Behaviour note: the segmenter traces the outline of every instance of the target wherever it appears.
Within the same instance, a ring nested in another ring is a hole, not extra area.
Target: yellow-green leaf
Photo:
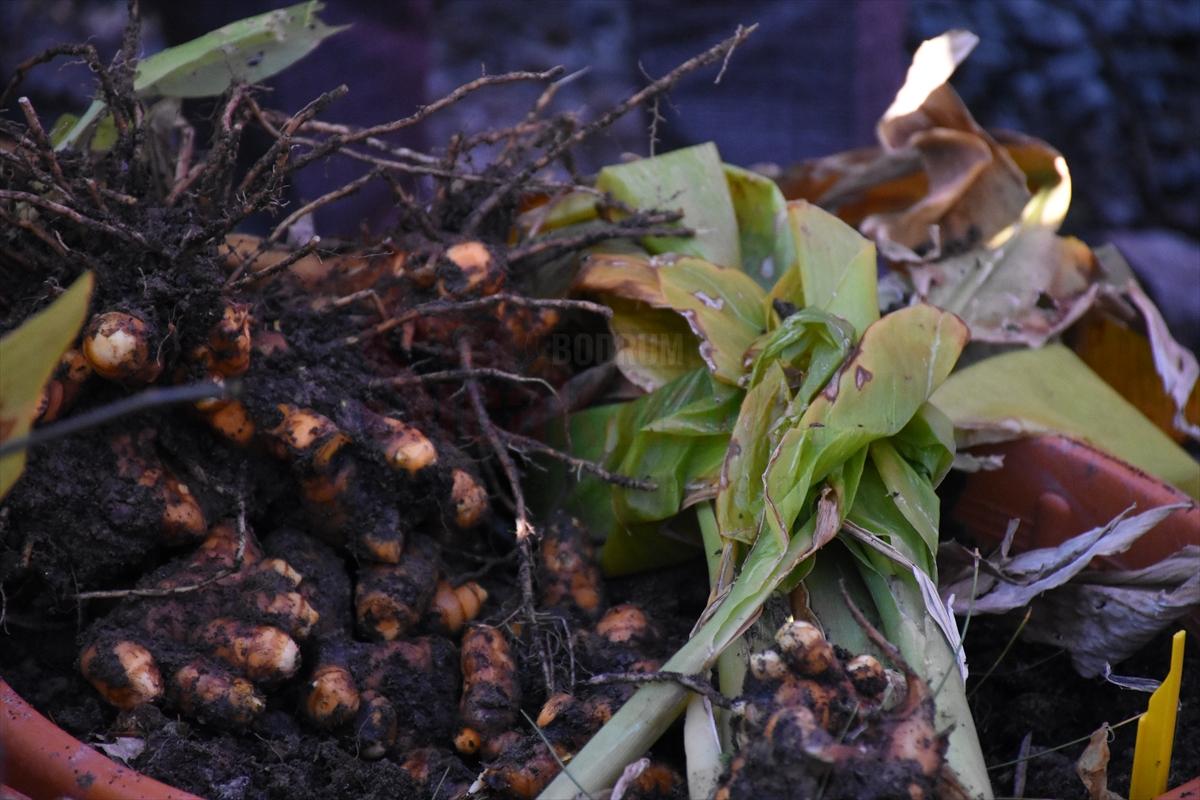
[[[611,325],[617,338],[617,365],[632,382],[649,392],[695,368],[697,355],[715,376],[726,383],[736,383],[745,370],[744,355],[766,327],[765,292],[739,269],[725,268],[691,257],[648,259],[622,254],[590,256],[575,285],[578,290],[601,295],[614,309]]]
[[[609,193],[625,204],[641,210],[680,210],[684,213],[681,224],[693,231],[692,237],[646,238],[641,243],[652,253],[673,253],[695,256],[725,267],[741,267],[741,260],[737,222],[724,171],[717,149],[711,142],[662,155],[604,168],[597,177],[596,188]]]
[[[952,376],[931,399],[954,423],[959,446],[1001,441],[1047,433],[1060,433],[1082,440],[1180,488],[1192,496],[1200,498],[1200,466],[1188,454],[1096,374],[1069,349],[1057,344],[1034,350],[1018,350],[984,360]]]
[[[159,97],[194,98],[220,95],[235,83],[258,83],[278,73],[309,53],[324,39],[348,26],[329,27],[316,16],[324,5],[317,0],[308,1],[236,21],[183,44],[162,51],[139,61],[133,89],[141,97]],[[62,137],[54,142],[59,149],[73,146],[93,124],[105,114],[105,102],[98,98]]]
[[[757,173],[727,164],[724,168],[738,227],[742,269],[768,291],[795,260],[795,247],[788,222],[787,203],[776,182]]]
[[[659,273],[663,298],[666,304],[682,316],[700,341],[699,353],[711,372],[726,383],[736,383],[746,370],[745,353],[766,328],[765,292],[747,275],[736,269],[726,269],[696,258],[681,258],[660,268]]]
[[[815,306],[851,322],[860,336],[869,325],[879,318],[876,272],[876,252],[873,244],[835,216],[805,201],[789,202],[789,219],[796,248],[799,282],[803,294],[801,301],[772,292],[772,296],[799,305]],[[781,282],[784,286],[793,285],[788,282]]]
[[[794,427],[785,433],[773,455],[765,477],[766,493],[765,529],[786,541],[817,483],[863,447],[875,440],[900,433],[951,371],[968,337],[966,327],[957,317],[927,305],[917,305],[889,314],[866,330],[857,353],[814,400]]]
[[[762,478],[778,436],[772,437],[772,430],[791,400],[786,377],[778,361],[773,359],[766,367],[761,380],[746,394],[730,439],[722,468],[716,505],[716,516],[721,536],[745,542],[753,542],[759,530],[763,505],[763,485]]]
[[[0,339],[0,442],[25,436],[31,428],[43,390],[63,354],[77,336],[86,316],[93,283],[92,273],[84,274],[65,292],[47,308],[28,319],[18,328]],[[25,465],[25,452],[21,450],[0,458],[0,498],[5,496],[19,477]]]

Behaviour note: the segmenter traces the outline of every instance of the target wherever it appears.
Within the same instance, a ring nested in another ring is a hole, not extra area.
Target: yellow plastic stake
[[[1170,669],[1159,688],[1151,695],[1146,713],[1139,720],[1135,747],[1129,800],[1150,800],[1166,791],[1173,745],[1183,666],[1185,632],[1181,629],[1173,636]]]

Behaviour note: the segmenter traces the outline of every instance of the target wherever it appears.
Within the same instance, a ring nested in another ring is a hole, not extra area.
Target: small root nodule
[[[520,692],[516,664],[512,656],[507,638],[499,629],[488,625],[474,624],[464,633],[461,646],[461,664],[463,679],[463,691],[459,709],[459,716],[462,726],[455,740],[456,746],[465,754],[487,746],[489,740],[511,729],[516,724],[520,703]]]
[[[179,669],[172,679],[172,688],[178,707],[186,713],[205,719],[235,727],[246,727],[265,709],[265,699],[250,681],[232,674],[226,670],[201,661],[194,661]]]
[[[454,521],[458,528],[467,529],[475,526],[482,520],[489,508],[488,492],[473,475],[462,469],[455,469],[452,474],[451,498],[453,502],[455,514]]]
[[[162,696],[164,688],[162,677],[151,653],[144,647],[132,641],[120,641],[112,645],[94,644],[86,648],[80,658],[80,670],[83,675],[112,706],[125,710],[155,701]]]
[[[82,341],[82,352],[94,372],[105,379],[127,384],[138,385],[152,383],[161,374],[163,366],[157,355],[157,337],[152,325],[133,315],[116,311],[111,311],[95,315],[85,328]]]

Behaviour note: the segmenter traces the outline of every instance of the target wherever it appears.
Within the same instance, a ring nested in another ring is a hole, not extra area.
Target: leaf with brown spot
[[[628,378],[646,391],[651,391],[693,369],[697,355],[714,375],[726,383],[735,384],[745,370],[744,354],[767,326],[766,293],[741,270],[720,267],[697,258],[688,257],[648,259],[626,254],[589,257],[576,282],[575,290],[600,295],[615,308],[611,325],[618,340],[617,365]],[[645,353],[636,349],[639,342],[649,348]]]

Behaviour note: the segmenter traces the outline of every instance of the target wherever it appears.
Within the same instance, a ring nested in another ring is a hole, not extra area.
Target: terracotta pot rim
[[[118,764],[93,748],[79,741],[57,726],[22,699],[4,680],[0,677],[0,741],[3,760],[0,764],[0,776],[12,788],[34,799],[68,796],[77,800],[118,800],[134,797],[144,800],[203,800],[195,795],[169,786]]]
[[[1189,506],[1173,513],[1124,552],[1096,560],[1119,569],[1136,569],[1161,561],[1188,544],[1200,545],[1200,503],[1182,490],[1078,439],[1056,434],[1047,434],[969,448],[976,455],[1004,455],[1004,464],[1000,469],[967,474],[964,488],[949,510],[949,516],[983,541],[999,543],[1010,519],[1022,521],[1014,542],[1015,549],[1054,546],[1065,539],[1105,523],[1132,505],[1139,511],[1166,504],[1183,503]]]
[[[1200,776],[1197,776],[1157,797],[1156,800],[1200,800]]]

